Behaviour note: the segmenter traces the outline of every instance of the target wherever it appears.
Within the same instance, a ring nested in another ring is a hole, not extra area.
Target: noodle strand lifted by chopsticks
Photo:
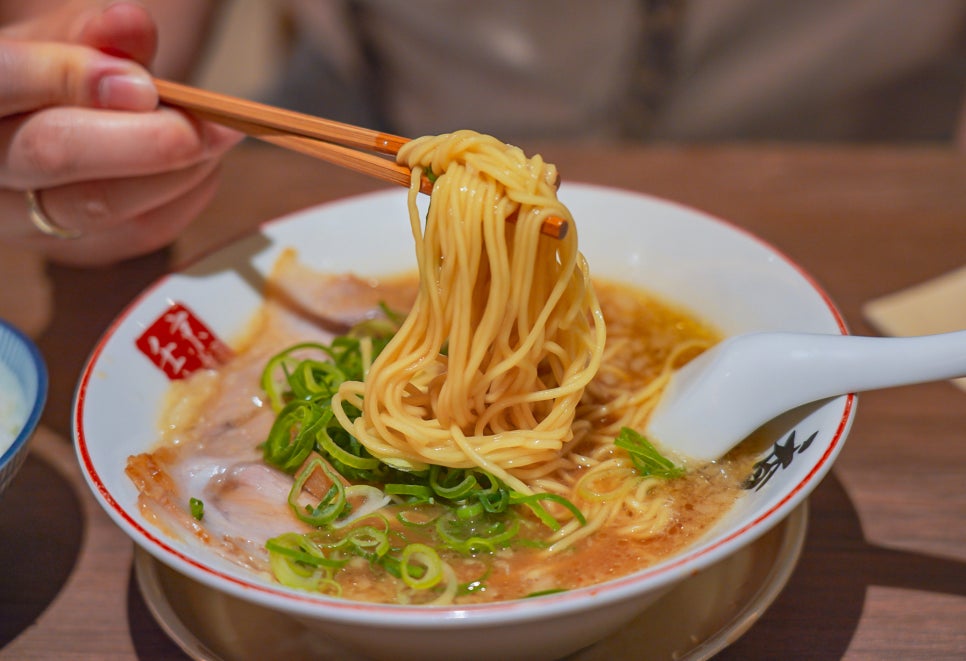
[[[343,424],[373,455],[401,467],[420,468],[427,464],[484,469],[525,494],[531,491],[513,472],[554,461],[573,437],[574,414],[585,387],[599,369],[606,329],[568,209],[556,197],[556,170],[538,157],[528,158],[517,148],[471,130],[416,139],[400,149],[398,159],[413,169],[409,209],[419,272],[419,290],[414,306],[394,338],[374,362],[365,381],[344,383],[333,408]],[[415,203],[421,174],[428,170],[436,178],[424,229]],[[551,214],[570,221],[571,230],[560,240],[540,233],[542,221]],[[340,414],[342,399],[361,407],[364,413],[353,423]],[[518,220],[510,224],[506,218],[516,211]]]

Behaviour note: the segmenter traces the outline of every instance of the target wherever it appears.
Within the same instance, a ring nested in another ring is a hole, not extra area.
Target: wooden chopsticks
[[[360,151],[365,150],[394,155],[409,139],[283,109],[156,78],[154,82],[162,102],[188,110],[202,118],[230,127],[264,141],[328,161],[393,183],[410,186],[410,169],[386,158]]]
[[[392,183],[408,187],[411,182],[411,172],[409,168],[381,155],[394,155],[410,139],[402,137],[300,113],[156,78],[154,82],[163,103],[190,111],[203,119],[227,126],[263,141],[317,158]],[[562,238],[568,230],[567,220],[552,217],[543,222],[542,233],[557,238]],[[424,176],[419,190],[427,194],[432,192],[432,182]],[[515,221],[515,216],[507,219]]]

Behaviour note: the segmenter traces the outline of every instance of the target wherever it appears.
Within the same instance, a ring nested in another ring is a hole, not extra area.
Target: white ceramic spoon
[[[697,461],[717,459],[763,424],[792,408],[826,398],[850,393],[966,376],[966,330],[943,334],[902,338],[867,337],[780,332],[750,333],[729,338],[690,362],[673,375],[647,425],[645,436],[660,447]]]

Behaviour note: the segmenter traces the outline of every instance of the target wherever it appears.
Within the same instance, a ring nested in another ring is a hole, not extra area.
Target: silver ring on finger
[[[25,191],[28,210],[28,216],[32,224],[41,232],[45,235],[61,239],[74,239],[79,238],[82,234],[79,230],[64,228],[49,217],[42,206],[39,196],[39,191],[29,189]]]

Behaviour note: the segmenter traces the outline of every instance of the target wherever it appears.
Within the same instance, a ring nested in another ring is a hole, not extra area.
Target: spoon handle
[[[673,376],[648,422],[648,435],[686,457],[716,459],[764,423],[793,408],[829,397],[858,392],[966,376],[966,330],[949,333],[917,337],[889,338],[782,332],[753,333],[729,338],[686,365]]]
[[[795,405],[830,396],[966,376],[966,330],[949,333],[924,336],[895,338],[777,333],[758,336],[769,343],[768,360],[777,361],[776,369],[784,371],[802,384],[803,392],[810,399],[799,401]],[[759,350],[749,346],[750,352]]]

